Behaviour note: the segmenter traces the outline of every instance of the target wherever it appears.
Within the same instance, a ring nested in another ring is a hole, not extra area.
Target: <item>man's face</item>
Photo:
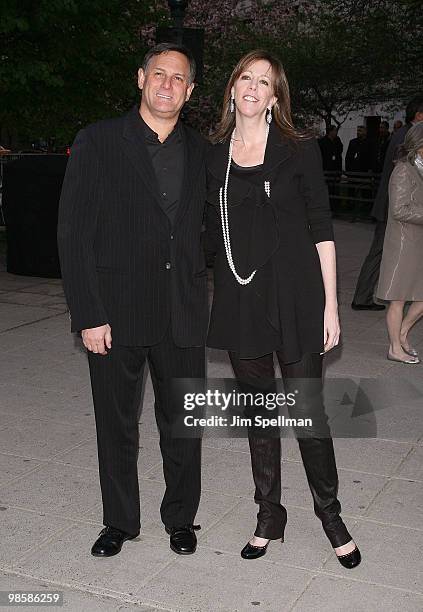
[[[366,136],[366,129],[362,127],[357,127],[357,137],[360,139],[364,139]]]
[[[138,72],[138,85],[142,92],[141,108],[145,108],[155,118],[171,118],[178,116],[184,104],[189,98],[194,87],[193,83],[189,85],[189,77],[190,69],[189,62],[185,55],[175,51],[170,51],[152,57],[145,72],[141,67]]]

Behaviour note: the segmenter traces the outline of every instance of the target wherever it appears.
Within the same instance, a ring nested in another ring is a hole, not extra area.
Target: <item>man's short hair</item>
[[[141,68],[146,72],[151,59],[155,56],[172,51],[180,53],[186,57],[189,63],[190,70],[189,79],[189,84],[193,83],[195,79],[196,69],[196,63],[193,54],[186,46],[175,43],[169,43],[165,42],[156,45],[150,49],[146,54],[143,60]]]
[[[410,123],[414,120],[415,116],[418,112],[423,112],[423,94],[418,94],[412,98],[407,105],[406,110],[406,123]]]

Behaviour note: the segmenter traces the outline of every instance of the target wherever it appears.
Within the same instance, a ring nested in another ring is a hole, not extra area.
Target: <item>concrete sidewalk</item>
[[[153,412],[153,393],[148,380],[141,422],[139,468],[142,508],[142,533],[136,540],[126,543],[120,555],[105,560],[91,557],[89,550],[102,526],[101,499],[98,479],[95,432],[86,356],[69,332],[69,321],[60,281],[8,275],[2,265],[0,279],[0,590],[63,591],[67,611],[143,610],[214,611],[375,611],[423,611],[423,408],[421,395],[405,404],[399,396],[377,414],[377,438],[335,439],[344,519],[362,551],[363,563],[354,570],[343,569],[335,558],[313,511],[311,498],[295,440],[283,439],[282,491],[289,515],[284,544],[272,542],[265,557],[255,562],[243,561],[238,553],[253,531],[256,512],[247,441],[242,439],[205,439],[203,457],[203,494],[197,522],[201,524],[197,554],[183,558],[172,553],[159,516],[159,506],[164,487],[158,441]],[[387,381],[406,379],[422,391],[423,365],[409,366],[388,362],[384,313],[354,312],[349,307],[358,271],[373,234],[371,225],[336,222],[339,274],[339,292],[343,345],[327,358],[327,377],[377,377]],[[210,350],[208,369],[209,377],[232,376],[224,354]],[[413,332],[413,344],[423,349],[423,322]]]

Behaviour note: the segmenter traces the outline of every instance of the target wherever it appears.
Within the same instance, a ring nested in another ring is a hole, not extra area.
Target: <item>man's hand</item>
[[[111,349],[112,343],[111,328],[109,324],[108,324],[97,327],[85,329],[81,332],[83,344],[89,351],[103,355],[107,354],[107,349]]]

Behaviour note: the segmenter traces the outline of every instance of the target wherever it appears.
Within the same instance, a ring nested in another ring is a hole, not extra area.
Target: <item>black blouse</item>
[[[209,257],[215,253],[214,276],[214,295],[207,343],[209,347],[234,351],[242,358],[254,358],[279,350],[285,363],[296,362],[306,353],[323,351],[323,321],[325,298],[319,257],[315,246],[318,242],[334,240],[327,188],[324,180],[320,150],[315,139],[291,143],[281,137],[276,127],[271,127],[262,168],[249,169],[231,166],[228,191],[228,215],[232,253],[236,271],[243,277],[248,277],[253,270],[258,270],[248,285],[239,285],[228,266],[221,228],[219,190],[223,187],[228,157],[228,142],[213,146],[208,156],[208,185],[206,225],[206,244]],[[269,181],[271,193],[269,199],[264,188],[264,181]]]

